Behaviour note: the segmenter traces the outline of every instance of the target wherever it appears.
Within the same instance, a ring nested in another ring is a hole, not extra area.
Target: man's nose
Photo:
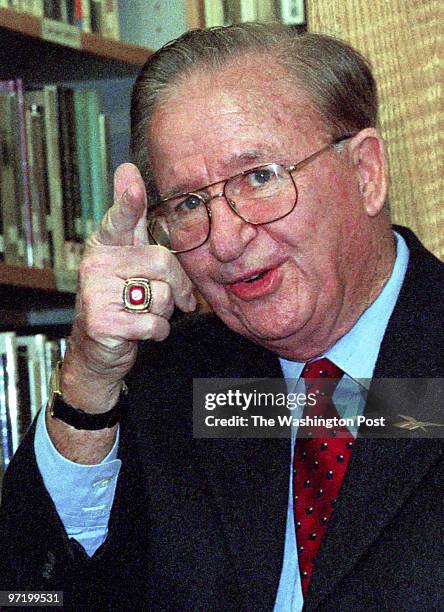
[[[257,227],[245,221],[234,212],[223,193],[217,193],[211,199],[210,207],[211,213],[211,231],[209,239],[210,252],[219,260],[225,262],[234,260],[241,255],[246,247],[256,236],[258,232]]]

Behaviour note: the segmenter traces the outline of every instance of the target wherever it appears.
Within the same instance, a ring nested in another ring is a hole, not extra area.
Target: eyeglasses
[[[284,218],[294,210],[298,197],[298,191],[292,173],[304,167],[328,149],[355,136],[352,134],[339,137],[296,164],[284,167],[276,163],[269,163],[246,170],[223,181],[217,181],[194,192],[182,193],[160,200],[148,210],[147,228],[151,237],[156,244],[167,247],[172,253],[182,253],[194,250],[203,245],[210,237],[212,212],[209,204],[213,199],[224,197],[233,212],[246,222],[255,225],[264,225]],[[219,193],[210,196],[208,189],[223,182],[223,190]]]

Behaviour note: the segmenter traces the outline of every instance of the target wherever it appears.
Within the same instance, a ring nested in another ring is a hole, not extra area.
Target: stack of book
[[[98,224],[111,201],[110,187],[112,183],[107,118],[100,110],[100,96],[96,90],[70,88],[51,84],[40,89],[24,90],[21,79],[0,82],[0,259],[9,264],[60,270],[75,270],[79,264],[84,240]]]
[[[27,336],[19,336],[12,332],[2,332],[0,336],[0,480],[22,438],[31,424],[38,411],[47,401],[50,374],[54,366],[63,356],[66,344],[65,340],[51,340],[42,334]]]
[[[92,32],[106,38],[119,40],[119,21],[118,0],[0,0],[0,7],[11,8],[37,16],[57,21],[80,28],[83,32]]]

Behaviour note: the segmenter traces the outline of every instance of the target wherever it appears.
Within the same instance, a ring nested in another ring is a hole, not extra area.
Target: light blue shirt
[[[80,542],[91,557],[107,536],[108,523],[121,463],[117,457],[118,439],[107,457],[99,465],[83,465],[74,463],[65,458],[55,449],[47,432],[43,409],[38,418],[35,439],[36,460],[46,487],[52,498],[69,537],[73,537]],[[324,354],[354,380],[368,379],[372,377],[382,339],[401,287],[408,264],[409,254],[405,240],[396,233],[397,254],[392,274],[378,298],[361,316],[352,329]],[[283,566],[275,606],[275,612],[299,612],[303,606],[294,523],[291,469],[292,463],[291,457],[290,470],[288,507]],[[281,366],[288,385],[293,385],[300,377],[304,364],[280,359]],[[292,456],[294,447],[292,443]]]

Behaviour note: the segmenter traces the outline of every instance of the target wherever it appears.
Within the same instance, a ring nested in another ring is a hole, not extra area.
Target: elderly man
[[[81,268],[77,312],[64,363],[56,372],[47,416],[42,412],[16,455],[5,480],[2,516],[2,589],[63,590],[66,610],[301,610],[437,610],[444,593],[437,569],[442,565],[442,446],[437,439],[367,439],[344,430],[312,439],[194,439],[192,432],[192,385],[195,378],[275,378],[336,381],[323,395],[324,409],[335,410],[332,393],[341,378],[443,377],[443,265],[424,249],[409,229],[392,228],[384,208],[387,195],[387,155],[377,128],[376,86],[364,58],[346,45],[323,35],[297,35],[290,27],[253,24],[188,33],[149,59],[135,85],[132,104],[132,142],[136,165],[122,164],[115,176],[115,203],[88,242]],[[186,313],[194,310],[193,284],[210,304],[213,314],[184,316],[170,326],[169,321],[175,307]]]

